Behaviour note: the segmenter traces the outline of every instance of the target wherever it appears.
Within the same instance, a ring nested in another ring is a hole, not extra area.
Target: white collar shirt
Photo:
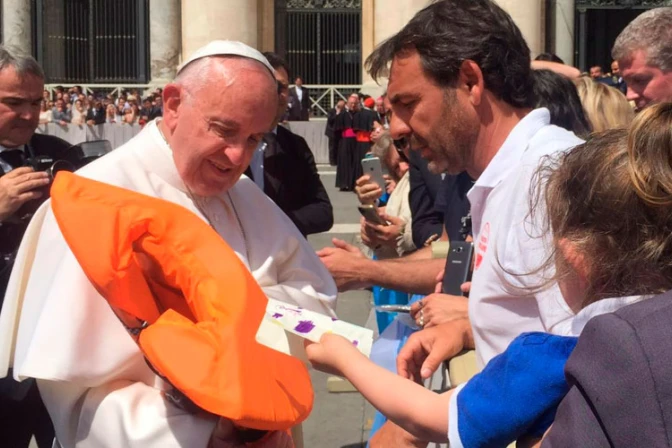
[[[300,87],[296,86],[295,89],[297,96],[297,97],[300,103],[302,101],[303,93],[303,89]]]
[[[550,114],[546,108],[533,110],[518,123],[468,194],[471,205],[475,246],[475,266],[469,301],[469,312],[479,364],[483,366],[493,357],[502,352],[515,337],[524,332],[535,331],[553,332],[556,325],[572,319],[573,314],[566,304],[556,283],[540,291],[533,291],[553,276],[553,269],[538,271],[552,252],[550,232],[545,229],[543,208],[539,208],[534,215],[530,215],[530,195],[534,193],[532,185],[540,162],[545,156],[561,153],[583,142],[572,133],[550,124]]]

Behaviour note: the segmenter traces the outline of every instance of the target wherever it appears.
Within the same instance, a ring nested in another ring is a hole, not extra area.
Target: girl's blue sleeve
[[[449,438],[451,448],[505,447],[523,436],[541,437],[553,422],[557,407],[568,390],[563,367],[576,344],[577,338],[551,335],[546,333],[525,333],[514,340],[505,352],[491,360],[482,371],[453,393],[450,405]]]

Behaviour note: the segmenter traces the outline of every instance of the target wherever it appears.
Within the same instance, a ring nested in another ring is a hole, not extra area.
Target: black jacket
[[[300,101],[296,91],[296,87],[291,87],[289,90],[289,96],[288,101],[290,106],[288,110],[288,117],[289,121],[308,121],[311,107],[311,102],[308,89],[302,86],[302,97]]]
[[[419,248],[424,246],[426,241],[433,235],[441,236],[443,231],[444,219],[444,215],[442,211],[435,208],[435,201],[440,188],[442,180],[440,175],[429,172],[428,167],[428,163],[417,151],[411,151],[410,160],[409,178],[410,182],[409,203],[412,215],[412,232],[414,244]]]
[[[669,370],[672,362],[672,291],[661,295],[623,308],[615,312],[593,318],[585,327],[574,351],[566,364],[565,371],[570,390],[559,406],[554,423],[541,447],[569,447],[613,448],[640,447],[672,447],[672,377]]]
[[[90,108],[87,112],[86,118],[85,119],[87,123],[90,119],[94,121],[96,125],[105,123],[106,119],[106,113],[105,108],[102,107],[98,109]],[[94,117],[94,110],[96,110],[95,115]]]
[[[333,226],[333,210],[327,193],[320,179],[312,152],[304,139],[281,126],[277,127],[277,144],[275,148],[267,147],[264,153],[264,192],[287,214],[304,236],[327,231]],[[246,174],[252,179],[251,168],[247,169]]]

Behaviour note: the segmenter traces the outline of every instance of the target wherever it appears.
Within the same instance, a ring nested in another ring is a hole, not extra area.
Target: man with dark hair
[[[613,57],[618,63],[620,70],[620,74],[627,85],[627,99],[635,102],[638,111],[652,103],[667,102],[672,101],[672,7],[664,7],[650,10],[640,15],[629,24],[621,33],[616,40],[612,52]]]
[[[308,121],[311,107],[311,102],[308,90],[303,87],[303,77],[297,76],[294,82],[295,85],[289,89],[289,98],[288,102],[289,112],[289,121]]]
[[[566,331],[573,316],[562,304],[561,294],[556,284],[535,294],[528,291],[542,283],[543,272],[517,279],[510,273],[535,272],[549,256],[542,221],[529,219],[530,191],[539,160],[582,143],[572,132],[551,125],[548,109],[533,109],[530,51],[521,33],[509,15],[492,0],[443,0],[434,2],[421,11],[398,33],[380,45],[367,60],[367,68],[374,79],[389,75],[388,95],[392,111],[390,128],[393,138],[408,138],[413,149],[429,160],[429,170],[456,175],[464,171],[476,182],[468,193],[475,245],[475,265],[469,300],[464,297],[437,295],[452,317],[447,321],[434,323],[418,312],[417,323],[435,327],[415,333],[399,355],[398,366],[402,372],[425,378],[444,360],[457,355],[462,349],[475,347],[479,366],[483,366],[523,331]],[[359,257],[343,242],[336,242],[338,247],[324,249],[318,253],[334,276],[341,290],[365,287],[373,284],[414,292],[431,293],[445,261],[429,259],[428,249],[419,249],[409,262],[376,262]],[[393,446],[406,436],[387,428],[378,433],[371,446]]]
[[[272,132],[266,134],[255,152],[246,174],[284,211],[304,236],[329,230],[333,225],[333,209],[326,191],[320,179],[312,152],[304,139],[278,124],[286,111],[288,99],[288,67],[286,62],[275,53],[268,52],[263,53],[275,71],[275,76],[278,83],[278,108]]]
[[[101,100],[98,98],[92,102],[91,106],[88,110],[86,116],[86,123],[89,125],[96,125],[105,123],[105,108]]]
[[[28,160],[45,155],[53,159],[63,158],[70,145],[61,139],[52,136],[35,134],[38,121],[44,85],[44,74],[42,69],[32,57],[15,54],[0,46],[0,304],[1,308],[15,255],[27,226],[30,214],[24,214],[28,205],[32,211],[49,196],[45,189],[49,183],[47,172],[35,172],[33,168],[26,165]],[[51,447],[54,436],[54,431],[48,414],[42,403],[37,387],[33,381],[18,383],[11,377],[0,379],[0,441],[2,446],[21,448],[27,447],[33,435],[40,447]]]

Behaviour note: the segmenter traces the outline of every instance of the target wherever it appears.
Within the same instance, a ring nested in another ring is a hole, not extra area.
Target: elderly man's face
[[[650,104],[664,102],[672,101],[672,71],[668,72],[664,72],[659,68],[648,64],[645,51],[640,50],[635,52],[629,60],[618,61],[621,68],[621,74],[627,85],[627,99],[635,102],[636,110],[641,110]]]
[[[378,98],[376,101],[376,110],[379,114],[384,115],[386,114],[386,110],[383,98]]]
[[[480,121],[469,101],[465,88],[445,88],[438,85],[424,73],[420,58],[416,51],[402,57],[395,57],[392,64],[388,90],[388,96],[391,107],[390,132],[394,140],[405,138],[410,141],[411,149],[420,152],[423,158],[429,161],[429,169],[435,173],[446,172],[452,174],[458,174],[473,165],[475,147],[480,130]]]
[[[164,89],[165,98],[164,119],[172,131],[170,139],[174,160],[181,179],[192,192],[201,196],[213,196],[228,190],[236,183],[248,166],[257,146],[274,121],[278,108],[277,85],[270,73],[260,64],[232,59],[225,59],[215,63],[224,64],[225,70],[217,73],[223,79],[219,82],[210,82],[192,95],[182,87],[176,86]],[[179,101],[174,98],[175,94],[179,95]]]
[[[39,77],[27,74],[21,78],[12,66],[0,71],[0,145],[10,148],[18,147],[27,143],[34,133],[39,121],[40,106],[42,99],[44,84],[43,80]]]
[[[356,111],[359,110],[360,101],[358,96],[356,95],[351,95],[348,99],[347,106],[348,110],[352,111]]]
[[[611,65],[611,71],[612,75],[616,76],[620,74],[620,70],[619,66],[618,61],[613,61]]]

